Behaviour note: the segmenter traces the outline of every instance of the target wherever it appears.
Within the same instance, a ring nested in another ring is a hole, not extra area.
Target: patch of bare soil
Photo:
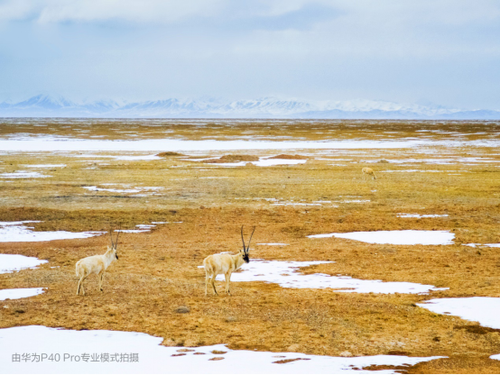
[[[245,161],[251,162],[252,161],[258,161],[260,157],[253,155],[237,155],[227,154],[229,155],[224,155],[221,157],[217,159],[213,159],[205,160],[206,163],[231,163]]]
[[[185,156],[184,154],[176,152],[170,151],[166,152],[162,152],[155,155],[157,156],[162,157],[170,157]]]
[[[280,154],[269,158],[267,159],[282,159],[297,160],[301,160],[308,159],[308,157],[301,155],[296,154],[294,155],[284,154]]]

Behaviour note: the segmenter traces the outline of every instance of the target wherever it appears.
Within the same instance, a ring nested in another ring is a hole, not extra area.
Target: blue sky
[[[500,109],[500,0],[254,0],[0,0],[0,101],[19,101],[40,93],[61,96],[77,101],[103,99],[122,101],[211,97],[230,99],[247,99],[271,96],[312,100],[383,100],[404,103],[436,104],[465,109]]]

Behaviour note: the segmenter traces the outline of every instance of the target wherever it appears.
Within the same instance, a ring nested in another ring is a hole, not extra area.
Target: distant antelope
[[[253,234],[255,231],[255,226],[249,240],[248,247],[245,247],[244,237],[243,236],[243,225],[241,228],[241,234],[243,245],[243,249],[236,254],[221,253],[219,254],[210,255],[204,259],[203,264],[206,275],[206,282],[205,295],[208,295],[208,283],[212,285],[214,293],[218,295],[215,285],[215,279],[218,274],[224,274],[226,282],[226,293],[230,295],[229,285],[232,272],[233,272],[240,268],[245,262],[249,264],[249,250],[250,244]]]
[[[83,286],[83,281],[90,275],[94,273],[98,275],[99,279],[99,288],[102,293],[103,290],[102,285],[104,273],[109,266],[115,259],[118,260],[117,249],[119,231],[116,237],[116,241],[113,243],[111,228],[110,231],[111,246],[106,247],[109,248],[104,255],[96,255],[87,257],[80,260],[76,263],[76,275],[80,278],[79,280],[76,294],[79,295],[81,290],[84,296],[85,292]]]
[[[362,170],[363,175],[367,175],[370,176],[375,180],[376,178],[375,174],[372,168],[367,167],[363,167]]]

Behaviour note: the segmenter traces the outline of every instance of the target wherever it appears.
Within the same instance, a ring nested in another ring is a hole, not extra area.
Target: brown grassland
[[[41,119],[0,121],[0,137],[5,138],[29,134],[117,140],[168,138],[200,140],[256,139],[319,140],[427,140],[435,143],[402,149],[328,149],[172,152],[168,149],[127,155],[164,154],[156,160],[123,160],[111,157],[125,154],[117,152],[96,153],[102,157],[89,157],[87,152],[2,152],[0,174],[34,169],[52,177],[32,179],[0,178],[0,221],[39,220],[34,230],[107,231],[111,224],[128,229],[153,222],[167,222],[146,233],[121,233],[117,261],[110,266],[104,280],[104,293],[97,290],[97,277],[88,278],[85,297],[76,295],[75,263],[83,257],[104,253],[110,237],[106,235],[85,239],[24,243],[0,242],[0,253],[33,256],[49,261],[37,268],[0,275],[0,288],[45,287],[45,293],[34,297],[0,302],[0,328],[28,325],[41,325],[74,329],[104,329],[142,332],[164,338],[163,346],[198,346],[225,343],[231,348],[337,356],[346,351],[353,355],[402,354],[412,356],[445,356],[449,357],[398,370],[410,373],[500,373],[500,362],[488,358],[500,352],[500,332],[454,316],[436,314],[415,305],[431,298],[483,296],[500,297],[500,257],[498,248],[463,246],[469,243],[499,243],[500,233],[500,151],[471,141],[500,141],[500,122],[299,121],[258,122],[201,122]],[[222,281],[217,283],[220,296],[204,295],[204,270],[197,268],[207,255],[241,248],[240,226],[256,227],[249,258],[304,261],[327,260],[335,262],[306,268],[300,272],[351,276],[355,278],[412,282],[450,288],[425,295],[344,293],[329,289],[285,289],[276,284],[255,282],[231,283],[232,296],[224,295]],[[339,238],[310,239],[305,236],[320,233],[404,229],[449,230],[455,234],[454,245],[439,246],[371,244]],[[292,160],[301,154],[308,162],[294,165],[228,167],[212,160],[225,155],[226,163],[279,155]],[[90,186],[106,188],[162,187],[142,194],[83,189]],[[374,169],[378,180],[365,179],[360,171],[366,165]],[[429,218],[400,218],[400,213],[449,215]],[[41,169],[29,168],[33,164],[62,164],[66,166]],[[189,307],[189,313],[178,313],[179,306]],[[261,243],[284,243],[288,246],[257,245]],[[444,141],[462,141],[451,148]],[[428,159],[446,161],[443,165]]]

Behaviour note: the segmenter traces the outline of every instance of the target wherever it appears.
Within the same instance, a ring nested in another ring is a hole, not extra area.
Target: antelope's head
[[[249,258],[249,249],[251,240],[256,227],[254,227],[251,235],[249,241],[248,246],[245,246],[244,238],[243,233],[243,225],[241,228],[241,234],[243,245],[243,249],[239,251],[242,253],[243,260],[247,263],[249,263],[250,259]]]

